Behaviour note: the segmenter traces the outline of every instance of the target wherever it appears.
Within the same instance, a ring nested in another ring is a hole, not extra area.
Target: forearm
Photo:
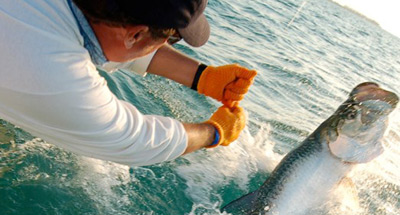
[[[165,45],[159,49],[154,56],[148,68],[147,72],[153,74],[161,76],[173,80],[186,86],[191,87],[196,72],[199,65],[199,62],[179,52],[169,45]]]
[[[205,123],[197,124],[190,124],[184,123],[183,125],[187,133],[188,137],[188,144],[184,154],[190,153],[200,149],[206,146],[208,146],[214,141],[215,135],[215,128],[210,124]]]

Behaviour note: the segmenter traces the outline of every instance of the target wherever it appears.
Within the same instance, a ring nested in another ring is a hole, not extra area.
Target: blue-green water
[[[282,156],[295,147],[337,108],[354,86],[363,81],[375,81],[385,88],[400,94],[400,40],[364,19],[326,0],[308,0],[296,17],[303,0],[256,0],[248,1],[210,0],[206,13],[212,26],[212,35],[206,46],[194,49],[182,43],[175,45],[178,49],[207,64],[220,65],[234,62],[258,70],[259,74],[245,99],[241,104],[247,111],[249,120],[246,128],[237,141],[228,147],[199,151],[171,162],[145,167],[130,168],[113,163],[83,157],[68,152],[43,141],[4,121],[0,121],[0,214],[219,214],[218,209],[223,205],[258,187]],[[143,78],[123,71],[110,74],[101,73],[107,80],[112,91],[122,99],[132,102],[144,113],[170,116],[188,122],[200,122],[206,120],[219,105],[216,101],[196,94],[189,89],[159,77],[149,75]],[[384,141],[385,153],[376,160],[355,170],[352,177],[355,182],[360,200],[361,212],[351,211],[346,214],[400,214],[400,114],[398,108],[391,116],[390,127]],[[329,214],[344,214],[332,208]]]

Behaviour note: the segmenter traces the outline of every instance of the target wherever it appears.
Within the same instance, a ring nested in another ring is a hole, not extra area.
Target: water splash
[[[282,155],[273,152],[274,143],[270,139],[270,130],[268,126],[264,126],[253,138],[250,133],[247,127],[237,140],[228,147],[221,147],[184,156],[190,162],[186,165],[177,166],[175,169],[178,175],[185,179],[187,187],[186,192],[195,204],[191,214],[203,214],[198,211],[203,210],[206,206],[208,213],[218,211],[222,204],[223,196],[228,189],[234,188],[239,190],[244,193],[249,192],[249,185],[255,173],[262,174],[266,174],[272,171],[273,169],[281,159]]]

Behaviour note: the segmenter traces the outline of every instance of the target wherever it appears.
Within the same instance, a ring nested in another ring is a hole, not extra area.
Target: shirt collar
[[[82,35],[84,42],[84,47],[87,49],[94,64],[98,66],[101,66],[108,62],[107,58],[106,58],[94,32],[85,16],[84,16],[82,12],[75,4],[72,0],[67,0],[73,14],[76,20],[79,27],[80,33]]]

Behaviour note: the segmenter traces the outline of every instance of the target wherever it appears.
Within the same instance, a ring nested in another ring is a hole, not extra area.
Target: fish
[[[400,98],[394,93],[383,89],[375,82],[365,82],[358,85],[350,92],[349,96],[330,117],[326,120],[296,148],[287,154],[275,168],[265,182],[256,190],[235,200],[223,207],[220,211],[232,214],[259,214],[268,215],[277,214],[281,215],[292,214],[316,214],[311,212],[315,208],[323,206],[328,200],[334,189],[338,187],[342,181],[346,181],[348,174],[357,164],[370,162],[384,152],[382,140],[388,126],[389,115],[395,108]]]

